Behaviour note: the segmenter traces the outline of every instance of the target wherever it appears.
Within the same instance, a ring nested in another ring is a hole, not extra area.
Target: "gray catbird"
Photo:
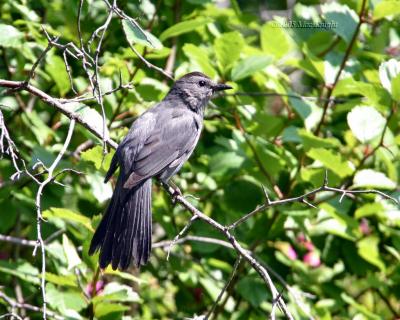
[[[202,129],[204,110],[208,102],[216,91],[231,89],[228,85],[215,83],[205,75],[199,72],[192,72],[184,76],[174,83],[172,88],[164,99],[141,115],[133,124],[130,130],[117,149],[105,178],[106,183],[120,166],[120,171],[113,195],[108,207],[92,239],[88,254],[92,254],[100,249],[99,266],[104,269],[111,263],[114,270],[118,268],[122,270],[129,266],[132,258],[136,267],[147,263],[151,249],[151,177],[157,177],[165,184],[179,170],[192,153],[198,141]]]

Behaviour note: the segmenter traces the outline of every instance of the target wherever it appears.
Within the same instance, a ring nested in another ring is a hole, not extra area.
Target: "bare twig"
[[[45,320],[47,315],[46,308],[47,310],[47,303],[45,285],[46,264],[45,255],[45,244],[42,237],[41,225],[42,217],[41,200],[43,191],[47,184],[48,184],[52,181],[54,177],[53,175],[54,171],[58,165],[67,149],[72,137],[73,132],[75,127],[75,119],[71,119],[69,128],[66,139],[63,146],[58,155],[52,164],[47,170],[48,176],[44,181],[40,183],[36,196],[36,200],[35,202],[36,206],[37,220],[37,242],[34,248],[33,253],[34,257],[39,246],[41,250],[42,267],[41,268],[41,285],[43,304],[42,311],[43,309],[43,319]]]
[[[23,171],[19,169],[19,167],[17,163],[18,156],[17,155],[18,150],[14,142],[11,138],[5,124],[4,117],[2,112],[0,109],[0,154],[2,154],[6,153],[10,155],[11,159],[11,160],[16,171],[12,176],[12,180],[17,180]],[[7,147],[6,148],[5,142],[7,143]]]
[[[148,68],[153,69],[159,72],[169,79],[172,80],[174,80],[174,78],[168,73],[161,68],[154,65],[144,58],[138,51],[131,43],[128,43],[133,52],[137,55],[137,56]]]
[[[0,297],[14,309],[15,308],[24,309],[36,312],[40,312],[44,313],[45,311],[46,316],[48,316],[53,318],[57,320],[64,320],[65,318],[49,310],[45,310],[42,308],[28,304],[24,303],[20,303],[7,296],[4,292],[0,291]],[[13,313],[12,311],[13,315],[16,315]]]
[[[17,81],[12,81],[0,79],[0,87],[15,88],[22,88],[27,91],[41,99],[44,102],[54,107],[69,118],[75,120],[86,128],[96,136],[100,138],[105,140],[110,147],[117,148],[117,143],[112,140],[106,134],[106,137],[103,137],[102,129],[99,129],[98,124],[90,119],[85,118],[80,114],[72,110],[70,103],[62,103],[57,99],[50,96],[46,93],[35,87],[29,84],[24,88],[23,86],[23,82]]]
[[[241,261],[242,257],[243,256],[239,255],[235,263],[230,277],[219,294],[217,298],[214,302],[212,307],[205,318],[206,320],[211,319],[213,318],[211,317],[215,309],[222,297],[225,292],[234,278],[236,273],[238,269],[238,267]]]
[[[192,217],[182,230],[179,232],[170,244],[167,251],[167,261],[168,261],[170,253],[174,245],[179,239],[181,237],[184,235],[193,223],[194,221],[198,219],[198,217],[196,216],[192,216]]]

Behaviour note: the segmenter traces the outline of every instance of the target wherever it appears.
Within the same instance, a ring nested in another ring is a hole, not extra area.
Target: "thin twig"
[[[6,302],[13,308],[15,308],[24,309],[36,312],[45,312],[46,316],[52,317],[53,318],[57,320],[64,320],[65,318],[53,312],[48,310],[44,310],[44,309],[39,307],[24,303],[23,304],[18,302],[7,296],[4,292],[0,291],[0,298],[1,298]]]
[[[359,14],[359,20],[355,29],[353,35],[347,48],[344,56],[338,71],[332,84],[327,85],[327,92],[324,105],[323,106],[323,110],[320,121],[317,126],[315,131],[315,135],[319,134],[321,129],[324,122],[327,111],[331,104],[331,96],[345,67],[351,52],[359,33],[361,25],[364,21],[364,16],[366,4],[366,0],[362,0],[361,8]]]
[[[37,223],[37,242],[35,248],[34,246],[33,254],[35,257],[38,246],[41,250],[41,260],[42,265],[41,270],[41,287],[43,303],[43,319],[46,320],[47,312],[46,313],[47,306],[47,302],[45,284],[46,265],[45,252],[45,244],[42,237],[41,225],[42,219],[42,211],[41,204],[42,194],[44,189],[53,179],[53,175],[54,171],[58,165],[67,149],[72,137],[73,132],[75,127],[75,119],[71,119],[67,136],[62,148],[54,161],[51,166],[47,169],[48,177],[44,181],[40,183],[37,191],[35,205],[36,203]]]
[[[217,298],[214,302],[212,307],[205,318],[205,320],[213,319],[211,317],[216,307],[232,281],[233,280],[238,269],[238,267],[242,259],[242,257],[243,256],[239,255],[235,262],[231,275],[229,279],[226,283],[223,288],[219,294]]]

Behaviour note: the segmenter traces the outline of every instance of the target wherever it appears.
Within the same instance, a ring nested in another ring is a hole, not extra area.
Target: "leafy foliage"
[[[83,121],[93,121],[96,132],[104,132],[119,142],[132,121],[167,93],[171,82],[156,67],[174,72],[176,78],[196,69],[235,88],[213,101],[219,108],[208,108],[202,137],[194,154],[174,181],[198,209],[223,225],[229,225],[266,202],[263,185],[271,200],[300,196],[322,185],[327,169],[329,185],[350,190],[380,189],[399,200],[400,115],[397,111],[400,98],[400,14],[398,1],[343,0],[318,7],[316,1],[300,1],[293,6],[291,24],[278,16],[265,21],[268,12],[263,1],[232,1],[226,9],[215,1],[121,1],[106,28],[101,29],[111,12],[105,0],[82,1],[80,40],[78,25],[79,1],[21,1],[3,0],[0,5],[0,79],[23,81],[30,77],[29,83],[56,98],[71,99],[77,96],[84,99],[63,104],[66,109],[77,112]],[[104,155],[103,141],[86,128],[77,124],[66,152],[56,169],[53,183],[45,186],[41,200],[42,217],[41,230],[45,245],[45,277],[48,309],[51,314],[70,319],[171,319],[206,315],[230,277],[237,257],[236,252],[215,242],[186,241],[175,245],[168,260],[166,240],[172,240],[189,221],[190,215],[183,207],[173,205],[169,196],[155,182],[153,195],[154,247],[149,265],[126,272],[105,270],[99,275],[96,258],[87,255],[90,240],[112,193],[112,183],[102,184],[113,152]],[[400,232],[400,210],[396,203],[377,194],[359,194],[323,192],[306,198],[306,203],[292,202],[263,210],[237,226],[232,232],[237,240],[261,262],[280,276],[273,279],[295,319],[314,318],[392,319],[400,316]],[[39,189],[33,178],[43,181],[66,140],[70,120],[47,102],[23,90],[12,92],[0,87],[0,150],[4,156],[0,159],[0,313],[6,315],[11,305],[3,296],[34,306],[42,306],[40,255],[32,256],[37,236],[35,197]],[[214,314],[219,319],[265,319],[275,308],[270,290],[250,266],[242,260]],[[87,70],[96,62],[65,54],[65,46],[50,46],[41,26],[62,45],[72,43],[79,48],[81,39],[93,58],[98,51],[98,85],[104,95],[102,103],[90,98],[93,93]],[[195,221],[187,235],[223,240],[220,234],[202,221]],[[38,311],[17,307],[12,311],[38,319]],[[31,75],[32,68],[46,48],[50,49]],[[333,28],[317,25],[331,21]],[[5,132],[9,134],[15,145],[8,141]],[[107,122],[103,129],[103,111]],[[130,45],[144,58],[139,58]]]

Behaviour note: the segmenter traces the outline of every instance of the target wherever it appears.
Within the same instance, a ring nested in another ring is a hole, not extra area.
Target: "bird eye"
[[[199,85],[202,87],[206,85],[206,82],[202,80],[200,82],[199,80]]]

